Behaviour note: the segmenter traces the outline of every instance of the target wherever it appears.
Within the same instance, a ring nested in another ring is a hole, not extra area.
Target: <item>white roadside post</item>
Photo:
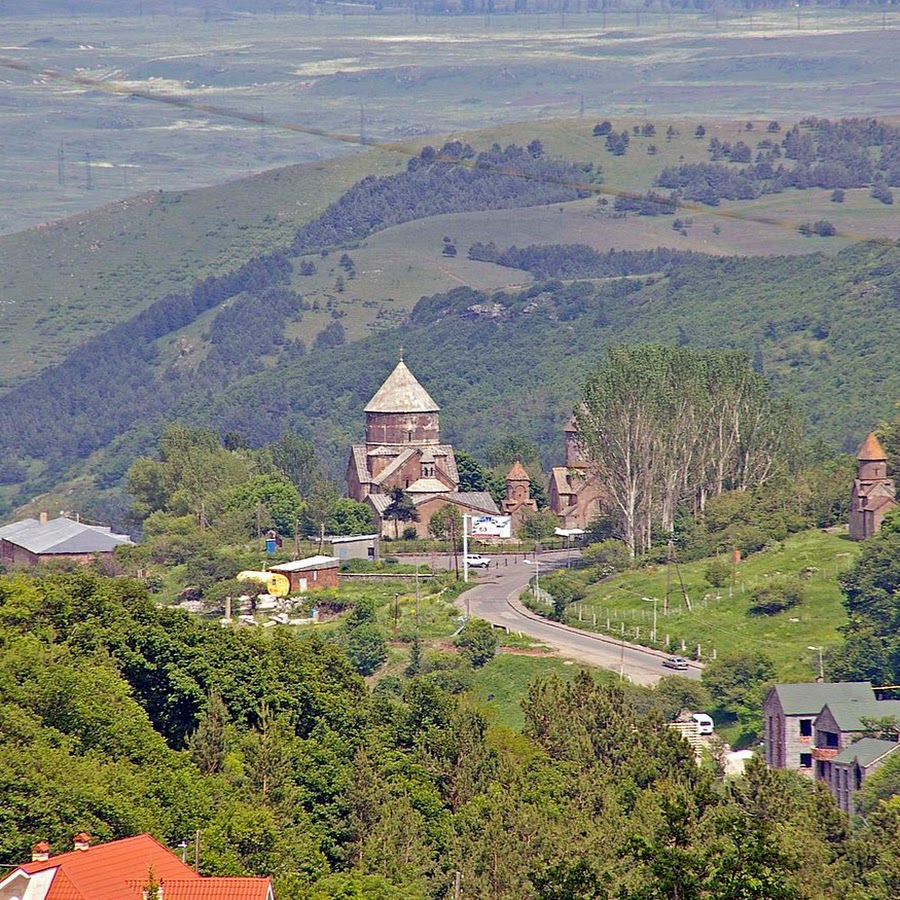
[[[462,515],[463,533],[463,579],[464,583],[468,583],[468,525],[470,516],[466,515]]]
[[[657,639],[657,598],[642,597],[641,599],[646,602],[653,602],[653,626],[651,638],[651,641],[655,643]]]

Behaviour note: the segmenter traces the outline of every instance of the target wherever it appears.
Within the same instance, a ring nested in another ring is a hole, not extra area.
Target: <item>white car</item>
[[[470,568],[488,568],[490,564],[490,558],[478,555],[466,555],[466,565]]]
[[[682,657],[678,656],[672,656],[662,661],[662,666],[678,670],[684,670],[688,669],[688,661]]]

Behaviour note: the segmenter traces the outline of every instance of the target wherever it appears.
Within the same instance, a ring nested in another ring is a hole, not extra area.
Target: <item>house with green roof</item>
[[[886,719],[892,719],[900,723],[900,700],[852,699],[827,703],[816,718],[814,724],[815,745],[813,752],[817,777],[829,783],[831,779],[830,768],[831,762],[863,734],[867,731],[867,721]]]
[[[764,702],[764,741],[766,762],[772,768],[795,770],[814,778],[813,753],[815,748],[814,729],[815,720],[827,704],[849,701],[876,701],[871,682],[830,683],[822,682],[778,684],[770,689]]]
[[[852,816],[856,813],[855,796],[867,778],[900,748],[900,743],[872,738],[862,738],[848,746],[825,764],[827,774],[823,778],[840,809]]]

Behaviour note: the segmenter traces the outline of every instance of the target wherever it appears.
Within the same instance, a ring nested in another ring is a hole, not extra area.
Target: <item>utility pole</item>
[[[825,679],[824,675],[823,654],[824,647],[820,646],[808,646],[807,649],[813,651],[818,651],[819,671],[819,681],[823,683]]]
[[[463,582],[468,584],[468,521],[470,517],[466,515],[462,515],[463,537]]]

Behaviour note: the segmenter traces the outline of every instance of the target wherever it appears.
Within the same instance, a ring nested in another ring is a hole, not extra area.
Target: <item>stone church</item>
[[[602,514],[609,498],[604,486],[595,473],[591,472],[589,464],[578,442],[578,428],[574,415],[565,428],[565,466],[552,468],[549,487],[549,502],[551,510],[559,517],[562,527],[566,529],[587,527],[593,519]]]
[[[530,477],[520,460],[516,459],[505,479],[506,489],[506,499],[501,503],[503,514],[511,517],[511,525],[513,534],[517,534],[521,525],[527,516],[538,512],[537,502],[530,495]]]
[[[874,534],[879,530],[886,515],[898,506],[893,480],[887,476],[887,455],[874,433],[870,433],[857,452],[858,472],[852,488],[849,527],[849,535],[852,540],[862,540]]]
[[[399,530],[414,526],[419,536],[428,537],[428,524],[433,514],[448,503],[458,508],[462,515],[478,516],[499,514],[500,510],[488,492],[460,492],[458,472],[452,445],[441,443],[439,415],[439,407],[410,371],[402,359],[365,407],[365,442],[352,445],[347,474],[348,497],[369,504],[374,509],[381,533],[394,537],[394,523],[385,522],[384,513],[391,501],[390,490],[399,487],[410,497],[419,517],[419,522],[399,523]]]

